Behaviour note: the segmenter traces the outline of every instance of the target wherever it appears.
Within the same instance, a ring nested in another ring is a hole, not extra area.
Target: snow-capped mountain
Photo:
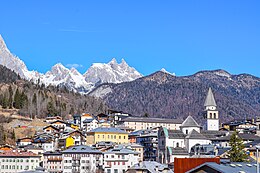
[[[68,87],[70,90],[77,91],[83,93],[88,93],[96,86],[103,83],[117,83],[134,80],[143,76],[132,67],[131,67],[123,60],[119,65],[114,58],[108,64],[102,63],[94,63],[83,75],[74,68],[69,69],[64,66],[60,63],[57,64],[52,67],[51,70],[43,74],[36,71],[29,71],[26,66],[24,62],[10,52],[7,47],[1,35],[0,36],[0,64],[14,71],[22,77],[22,78],[36,82],[39,81],[47,86],[50,85],[56,85],[54,86],[60,85]]]
[[[83,75],[81,74],[74,68],[69,69],[65,67],[60,63],[58,63],[52,67],[50,71],[49,71],[44,75],[41,76],[40,80],[46,85],[62,85],[66,86],[70,89],[82,92],[88,92],[93,86],[93,84],[87,83],[84,79]]]
[[[160,71],[171,75],[176,76],[175,73],[168,72],[165,68],[162,68]]]
[[[7,47],[1,35],[0,36],[0,64],[12,70],[18,74],[23,78],[29,79],[27,77],[28,70],[24,62],[19,59],[19,58],[11,53]]]
[[[90,83],[93,83],[97,85],[103,83],[118,83],[135,80],[136,79],[142,77],[142,75],[132,67],[131,67],[126,63],[124,59],[122,59],[121,63],[117,63],[116,59],[114,57],[110,62],[106,64],[104,63],[94,63],[84,74],[85,80]]]

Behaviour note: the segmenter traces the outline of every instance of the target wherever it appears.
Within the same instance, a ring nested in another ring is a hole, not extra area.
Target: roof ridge
[[[198,123],[195,121],[193,117],[189,115],[184,121],[181,126],[186,127],[184,126],[188,127],[190,126],[193,127],[200,127]]]

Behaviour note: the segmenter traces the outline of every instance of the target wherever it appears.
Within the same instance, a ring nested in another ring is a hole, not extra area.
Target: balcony
[[[72,162],[72,167],[79,167],[80,165],[80,163]]]
[[[73,162],[74,161],[78,161],[81,160],[81,157],[72,157]]]
[[[49,157],[47,161],[50,162],[61,162],[62,160],[62,158],[58,157],[50,157],[50,159]]]

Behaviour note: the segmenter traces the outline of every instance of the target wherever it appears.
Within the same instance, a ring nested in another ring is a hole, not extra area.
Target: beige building
[[[27,152],[15,150],[11,150],[13,151],[6,151],[2,153],[0,153],[0,172],[11,173],[15,173],[17,172],[35,170],[36,167],[39,167],[40,159],[41,156],[38,155],[31,152]]]
[[[137,117],[129,117],[122,119],[121,124],[124,124],[122,125],[131,129],[140,130],[144,130],[153,128],[158,127],[164,127],[168,129],[175,130],[181,129],[180,128],[181,123],[182,125],[182,121],[178,119],[171,119],[155,118]],[[121,125],[117,126],[120,127],[120,126]]]

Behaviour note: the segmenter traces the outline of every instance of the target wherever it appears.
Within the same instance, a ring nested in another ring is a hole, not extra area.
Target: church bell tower
[[[207,96],[204,104],[205,110],[205,117],[207,121],[207,127],[206,129],[210,131],[218,131],[219,129],[219,113],[217,109],[217,105],[215,101],[213,93],[211,89],[212,88],[209,88]]]

